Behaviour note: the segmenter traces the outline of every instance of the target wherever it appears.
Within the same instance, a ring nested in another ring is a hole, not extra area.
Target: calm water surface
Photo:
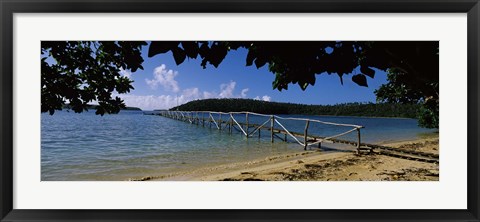
[[[204,166],[263,158],[269,156],[300,151],[304,148],[290,140],[289,144],[277,139],[271,144],[269,134],[265,131],[261,131],[262,138],[255,137],[247,139],[238,132],[229,135],[228,131],[220,131],[215,128],[204,127],[162,117],[150,115],[145,115],[140,111],[123,111],[116,115],[97,116],[93,111],[80,114],[76,114],[72,112],[60,111],[51,116],[45,113],[41,117],[41,181],[74,180],[124,180],[148,176],[157,176]],[[310,118],[331,122],[353,124],[365,126],[362,130],[362,141],[370,143],[389,141],[413,139],[424,133],[435,132],[431,130],[419,128],[415,119],[340,117],[308,116]],[[311,123],[309,129],[312,134],[324,136],[331,136],[345,131],[351,128]],[[299,132],[303,132],[305,122],[279,120],[288,130]],[[257,117],[249,116],[249,123],[264,123],[269,117]],[[357,134],[350,134],[340,138],[354,140]],[[328,144],[323,144],[325,148],[345,149]],[[235,116],[240,121],[244,121],[245,116]],[[306,116],[287,116],[306,118]]]

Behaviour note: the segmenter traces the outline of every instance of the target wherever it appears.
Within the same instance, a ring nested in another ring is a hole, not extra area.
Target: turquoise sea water
[[[237,131],[231,135],[226,131],[220,131],[213,127],[203,127],[159,116],[145,115],[140,111],[123,111],[116,115],[97,116],[93,111],[80,114],[76,114],[72,112],[60,111],[51,116],[45,113],[41,115],[41,181],[90,180],[126,180],[130,178],[138,178],[146,176],[157,176],[197,168],[203,166],[258,159],[268,156],[302,151],[303,147],[297,144],[291,139],[286,143],[277,138],[273,144],[267,131],[262,131],[261,138],[257,136],[247,139]],[[311,116],[286,116],[287,117],[313,118],[323,121],[361,125],[366,127],[361,131],[363,142],[374,143],[389,141],[404,140],[417,138],[420,134],[436,131],[419,128],[415,119],[376,118]],[[331,136],[346,131],[350,127],[337,127],[320,124],[311,123],[309,129],[312,134],[323,136]],[[281,124],[291,131],[303,132],[305,122],[280,120]],[[257,117],[249,116],[249,123],[264,123],[269,117]],[[342,139],[355,140],[357,134],[353,133],[340,138]],[[336,149],[335,145],[323,144],[325,150]],[[238,115],[237,119],[243,122],[246,117]]]

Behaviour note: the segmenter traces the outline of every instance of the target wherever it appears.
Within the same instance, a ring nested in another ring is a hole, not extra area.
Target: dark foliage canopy
[[[129,92],[133,89],[131,80],[119,74],[120,70],[130,70],[134,72],[138,69],[144,69],[141,65],[143,62],[140,51],[142,46],[148,44],[145,42],[138,42],[130,41],[124,42],[102,41],[98,42],[86,41],[42,41],[41,46],[41,52],[42,56],[41,63],[41,111],[52,114],[57,110],[61,110],[64,104],[68,103],[72,110],[78,113],[88,109],[88,102],[97,101],[99,105],[96,108],[96,114],[113,113],[117,113],[126,106],[119,97],[112,98],[112,94],[115,92],[120,94]]]
[[[304,90],[310,85],[315,85],[316,75],[325,73],[329,75],[334,74],[338,75],[342,84],[345,75],[351,75],[352,81],[361,86],[368,87],[368,78],[374,78],[376,70],[387,71],[389,83],[382,86],[376,93],[379,102],[423,104],[423,111],[419,121],[420,126],[438,129],[439,45],[438,41],[265,41],[231,42],[227,41],[199,42],[178,42],[172,41],[170,42],[152,42],[149,49],[149,57],[164,53],[171,52],[177,65],[182,64],[187,58],[194,59],[200,57],[202,67],[206,68],[208,64],[217,68],[227,55],[229,51],[244,48],[248,50],[245,62],[246,66],[255,65],[258,69],[268,64],[268,70],[276,75],[271,87],[279,90],[288,89],[290,83],[297,84]]]
[[[420,122],[422,126],[438,127],[438,107],[439,47],[438,41],[152,41],[149,47],[148,56],[152,57],[158,54],[171,53],[178,66],[188,59],[200,59],[202,68],[209,66],[218,67],[230,51],[243,48],[248,51],[245,61],[246,66],[254,66],[260,68],[266,66],[275,76],[272,87],[281,91],[288,89],[290,83],[297,84],[304,90],[310,85],[314,85],[318,74],[337,74],[342,85],[344,76],[351,75],[352,81],[361,86],[368,87],[368,78],[374,78],[377,70],[388,71],[390,81],[375,92],[379,102],[423,104],[426,111]],[[119,98],[112,99],[112,92],[127,93],[132,88],[131,81],[117,74],[121,69],[135,71],[140,68],[143,60],[140,54],[141,47],[148,44],[144,42],[42,42],[42,112],[54,112],[68,100],[76,112],[82,112],[88,102],[96,100],[99,104],[97,114],[115,113],[124,106],[123,101]]]

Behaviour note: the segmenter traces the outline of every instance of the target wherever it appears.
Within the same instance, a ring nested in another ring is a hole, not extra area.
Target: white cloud
[[[142,96],[129,94],[125,95],[117,95],[122,98],[127,106],[138,107],[144,110],[165,109],[169,109],[174,107],[191,101],[200,99],[221,98],[245,98],[249,89],[247,88],[241,90],[241,93],[236,95],[235,92],[236,82],[230,80],[230,83],[225,83],[220,85],[220,93],[213,91],[205,91],[201,92],[198,88],[190,88],[182,90],[180,94],[175,96],[171,95],[164,95],[156,96],[152,95]],[[270,100],[270,96],[263,96],[262,99],[266,101]],[[177,92],[180,92],[180,88],[178,88]],[[260,100],[258,96],[256,97]]]
[[[189,88],[191,89],[187,89],[183,90],[182,96],[184,96],[188,98],[192,98],[197,99],[201,98],[200,96],[199,89],[197,88]]]
[[[267,95],[264,95],[262,98],[263,101],[271,101],[271,97]]]
[[[213,92],[209,92],[205,91],[203,93],[203,97],[204,99],[215,98],[216,96],[217,95]]]
[[[178,83],[175,79],[175,78],[178,74],[178,72],[173,70],[167,70],[165,64],[162,64],[162,65],[155,68],[153,74],[154,78],[152,79],[145,79],[146,83],[153,89],[156,89],[160,84],[165,90],[173,92],[178,93],[180,90]]]
[[[122,68],[121,67],[119,73],[121,76],[128,77],[126,78],[132,79],[132,76],[131,78],[132,74],[131,71],[127,70],[125,70]]]
[[[249,90],[249,88],[246,88],[242,90],[241,93],[241,98],[246,98],[247,97],[247,93]]]
[[[261,98],[258,96],[255,97],[254,100],[260,100],[267,101],[271,101],[271,97],[267,95],[262,96]]]
[[[231,83],[225,84],[221,84],[220,87],[221,91],[218,97],[221,98],[230,98],[234,97],[233,94],[234,88],[235,90],[236,82],[232,81],[229,82]]]
[[[163,95],[157,96],[151,95],[143,96],[128,94],[130,95],[123,95],[125,94],[116,95],[122,98],[127,106],[138,107],[144,110],[167,109],[189,102],[193,100],[202,99],[202,95],[198,88],[190,88],[182,91],[183,92],[179,95],[174,96],[170,95]]]
[[[177,99],[175,96],[166,95],[154,96],[155,95],[140,96],[129,94],[125,95],[121,94],[123,95],[117,95],[121,98],[122,98],[127,106],[138,107],[144,110],[165,109],[170,108],[176,105]]]

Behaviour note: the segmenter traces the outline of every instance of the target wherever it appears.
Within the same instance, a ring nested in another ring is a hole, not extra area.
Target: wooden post
[[[232,133],[233,125],[233,116],[230,112],[229,130],[230,134]]]
[[[272,114],[271,119],[271,129],[270,127],[271,133],[271,141],[273,144],[274,140],[274,130],[273,132],[274,124],[274,117]]]
[[[249,135],[248,129],[249,131],[248,117],[248,111],[246,114],[246,128],[245,132],[246,130],[246,136],[248,140],[248,133]]]
[[[260,139],[261,136],[261,132],[260,134],[261,129],[261,125],[260,128],[258,130],[258,136]]]
[[[307,120],[306,123],[304,133],[304,150],[306,150],[308,145],[307,139],[308,131],[309,124],[309,120]]]
[[[357,144],[357,153],[361,152],[360,151],[360,149],[361,139],[360,128],[357,128],[358,143]]]
[[[219,123],[218,124],[219,130],[221,130],[221,126],[222,122],[221,117],[221,113],[219,113]]]

